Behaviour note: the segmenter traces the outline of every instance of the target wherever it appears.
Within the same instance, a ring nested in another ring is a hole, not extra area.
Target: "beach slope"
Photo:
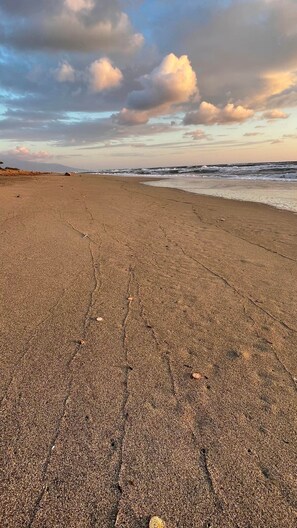
[[[297,522],[296,442],[297,320],[297,215],[264,205],[234,201],[141,185],[137,180],[94,176],[18,175],[10,177],[0,176],[1,288],[0,320],[1,346],[1,447],[2,483],[0,514],[2,528],[30,528],[147,527],[153,514],[165,519],[167,528],[294,528]]]

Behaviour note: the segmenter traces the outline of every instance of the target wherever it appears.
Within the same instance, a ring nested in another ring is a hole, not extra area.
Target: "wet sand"
[[[296,440],[297,320],[297,215],[263,205],[190,194],[181,191],[143,186],[135,179],[90,176],[20,175],[10,178],[0,175],[1,289],[1,452],[2,480],[0,527],[35,528],[147,527],[151,515],[163,517],[168,528],[294,528],[297,522]]]
[[[221,197],[229,199],[263,203],[267,205],[271,205],[279,208],[297,212],[297,182],[293,182],[288,180],[278,181],[269,180],[218,178],[202,178],[196,177],[192,178],[186,177],[175,177],[173,178],[166,178],[156,181],[147,182],[147,185],[154,186],[175,188],[198,194]]]

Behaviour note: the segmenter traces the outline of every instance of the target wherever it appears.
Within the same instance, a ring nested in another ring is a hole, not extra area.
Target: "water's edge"
[[[196,194],[219,197],[227,199],[252,202],[261,203],[285,210],[291,211],[297,213],[297,182],[283,181],[263,181],[230,179],[226,180],[215,178],[209,179],[189,178],[178,178],[174,177],[155,181],[147,181],[143,183],[144,185],[177,189]]]

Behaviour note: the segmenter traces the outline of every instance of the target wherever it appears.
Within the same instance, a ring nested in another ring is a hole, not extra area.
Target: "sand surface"
[[[297,526],[296,437],[297,321],[297,215],[258,204],[232,201],[140,185],[137,180],[90,176],[0,176],[1,290],[1,472],[0,528],[146,528],[152,514],[165,519],[167,528],[292,528]]]

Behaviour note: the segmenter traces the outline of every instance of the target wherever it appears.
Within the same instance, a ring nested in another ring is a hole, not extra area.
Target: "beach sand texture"
[[[196,195],[176,190],[143,186],[135,179],[90,176],[0,176],[1,289],[1,448],[2,482],[0,527],[5,528],[35,528],[148,527],[151,516],[163,518],[167,528],[293,528],[297,525],[296,438],[297,321],[297,215],[267,206]]]

